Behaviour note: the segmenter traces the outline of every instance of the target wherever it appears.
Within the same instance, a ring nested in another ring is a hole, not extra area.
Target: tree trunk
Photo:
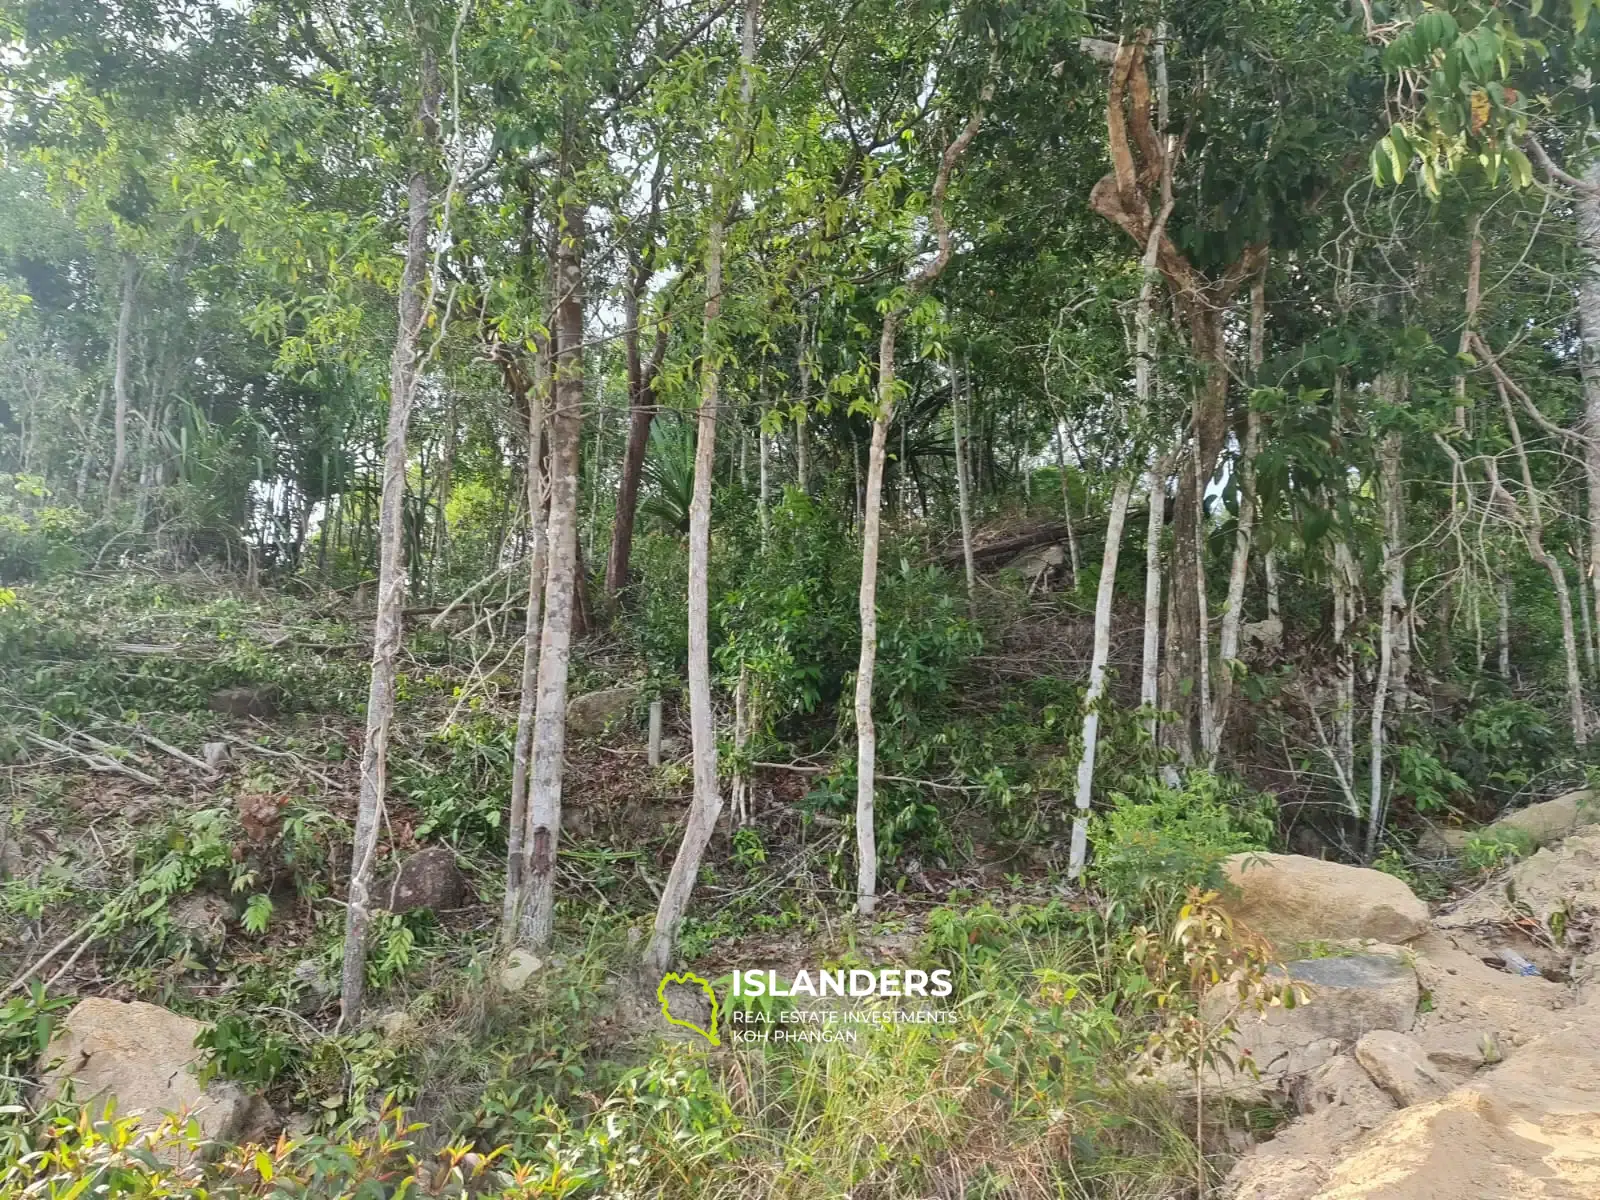
[[[952,393],[951,408],[953,442],[957,481],[958,510],[969,614],[975,607],[976,570],[973,549],[969,493],[970,489],[964,439],[962,435],[960,416],[961,408],[961,389],[959,376],[952,363],[951,389]]]
[[[1576,745],[1583,748],[1587,741],[1587,720],[1582,685],[1582,676],[1569,588],[1564,569],[1557,558],[1544,545],[1541,507],[1519,425],[1504,383],[1497,380],[1502,406],[1522,477],[1527,503],[1526,512],[1521,510],[1499,482],[1492,459],[1488,462],[1491,484],[1512,511],[1514,520],[1521,527],[1533,558],[1547,569],[1556,593],[1561,622],[1571,722]]]
[[[858,856],[857,911],[865,918],[875,912],[878,865],[875,832],[876,731],[872,703],[877,644],[876,593],[880,535],[881,492],[887,433],[893,414],[894,362],[899,312],[885,314],[879,350],[878,408],[869,452],[862,526],[862,571],[858,597],[861,634],[855,693],[855,711],[857,742],[857,786],[856,829]]]
[[[127,464],[127,425],[129,405],[128,378],[132,321],[138,281],[138,265],[132,254],[123,254],[122,288],[116,336],[113,381],[113,434],[114,446],[107,491],[108,511],[119,498],[121,482]]]
[[[534,350],[532,386],[528,389],[527,466],[525,473],[529,539],[529,566],[518,718],[515,738],[508,825],[507,881],[503,914],[502,939],[508,945],[514,943],[520,928],[527,815],[527,801],[538,688],[539,647],[542,628],[542,598],[545,587],[548,550],[544,509],[544,474],[542,462],[547,350],[542,338]]]
[[[563,206],[556,253],[556,347],[552,410],[549,423],[550,494],[547,527],[549,563],[547,570],[533,731],[532,776],[523,841],[521,940],[533,950],[545,950],[552,940],[554,920],[554,878],[559,846],[564,760],[567,689],[574,621],[578,539],[578,471],[585,383],[583,265],[586,233],[584,204],[570,199]]]
[[[706,297],[702,344],[701,390],[690,514],[688,578],[688,677],[694,792],[683,839],[659,902],[653,935],[643,958],[647,969],[658,973],[668,969],[678,927],[687,908],[697,872],[722,807],[717,774],[717,752],[709,660],[709,551],[711,508],[719,398],[718,325],[721,305],[723,230],[720,213],[714,213],[706,253]]]
[[[634,283],[624,298],[626,326],[624,336],[629,396],[630,418],[620,474],[610,549],[607,561],[605,601],[608,615],[615,613],[622,589],[626,588],[642,473],[654,411],[654,381],[662,359],[666,338],[665,324],[658,328],[656,352],[649,373],[644,370],[639,347],[639,293],[642,287],[636,272]]]
[[[802,320],[797,366],[800,388],[797,413],[795,419],[795,436],[797,485],[804,494],[810,494],[808,428],[811,375],[811,362],[808,354],[806,325]]]
[[[408,459],[407,439],[418,374],[420,339],[429,303],[428,263],[431,195],[426,159],[436,141],[440,83],[433,52],[425,45],[422,52],[419,120],[425,145],[409,179],[406,252],[398,301],[398,327],[391,362],[390,398],[384,450],[378,524],[378,577],[372,661],[359,792],[347,902],[341,985],[341,1028],[352,1028],[359,1022],[364,997],[366,933],[370,920],[370,887],[377,851],[378,832],[386,794],[387,749],[395,705],[396,665],[402,638],[406,583],[403,518]]]
[[[1115,486],[1110,509],[1096,602],[1092,655],[1084,706],[1081,752],[1076,781],[1075,812],[1071,835],[1068,876],[1075,880],[1082,876],[1087,856],[1087,824],[1091,804],[1098,735],[1099,709],[1103,695],[1110,642],[1110,627],[1121,538],[1131,495],[1131,483],[1122,478]]]
[[[1402,548],[1398,540],[1401,479],[1401,446],[1399,434],[1391,432],[1383,436],[1379,449],[1379,488],[1384,528],[1382,569],[1383,579],[1380,618],[1380,650],[1370,718],[1369,747],[1369,788],[1365,856],[1369,862],[1376,857],[1382,826],[1384,806],[1383,787],[1384,717],[1395,657],[1396,627],[1403,619],[1403,597],[1396,595],[1396,581],[1403,583]]]
[[[1573,199],[1577,221],[1577,247],[1583,263],[1578,294],[1580,369],[1584,393],[1583,450],[1588,496],[1589,538],[1588,572],[1591,580],[1600,585],[1600,160],[1596,158],[1584,171],[1584,189],[1574,189]],[[1593,587],[1597,629],[1600,629],[1600,587]]]
[[[694,792],[682,840],[658,905],[653,932],[642,959],[646,970],[657,973],[668,970],[678,929],[687,910],[696,877],[723,805],[718,785],[716,731],[712,706],[709,652],[709,564],[711,509],[720,388],[720,314],[722,306],[725,197],[714,187],[706,254],[706,296],[702,329],[701,394],[689,520],[688,603],[688,675]],[[741,31],[741,127],[745,122],[751,98],[759,0],[746,0]]]
[[[1080,572],[1080,554],[1073,519],[1065,449],[1065,436],[1059,418],[1055,424],[1054,437],[1062,497],[1064,523],[1066,527],[1068,545],[1071,588],[1073,592],[1077,592]]]
[[[1159,705],[1161,596],[1162,588],[1161,544],[1165,520],[1166,485],[1170,466],[1167,454],[1157,455],[1149,473],[1144,614],[1140,696],[1140,705],[1152,709],[1146,727],[1153,741],[1158,738],[1160,721],[1155,712]]]

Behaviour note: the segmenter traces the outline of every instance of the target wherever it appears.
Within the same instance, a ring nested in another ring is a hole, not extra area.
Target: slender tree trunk
[[[932,187],[929,217],[938,245],[936,256],[909,279],[905,297],[885,313],[880,340],[877,405],[870,448],[862,517],[862,568],[859,595],[861,633],[855,699],[858,750],[856,824],[858,856],[857,913],[864,918],[876,911],[878,865],[875,832],[876,737],[872,699],[877,650],[876,590],[880,534],[881,494],[887,437],[894,410],[895,358],[898,327],[903,314],[921,293],[937,279],[950,260],[952,249],[950,230],[944,214],[944,200],[953,168],[978,132],[983,110],[993,95],[993,80],[985,83],[978,108],[944,152]]]
[[[1510,657],[1510,610],[1511,606],[1510,583],[1507,575],[1503,571],[1499,578],[1497,589],[1498,610],[1497,627],[1498,654],[1497,661],[1498,675],[1509,684],[1511,680]]]
[[[1277,547],[1270,547],[1263,557],[1263,565],[1266,582],[1266,591],[1267,613],[1269,621],[1281,623],[1280,591],[1277,565],[1279,557]]]
[[[1169,458],[1164,452],[1156,456],[1149,473],[1144,615],[1140,704],[1155,711],[1159,704],[1161,596],[1163,584],[1161,554],[1167,479],[1170,468]],[[1153,741],[1159,737],[1159,717],[1152,711],[1146,726]]]
[[[409,179],[406,252],[398,301],[398,327],[391,362],[390,396],[384,450],[378,524],[379,560],[373,651],[360,782],[347,901],[341,984],[341,1027],[354,1027],[360,1020],[364,996],[366,935],[371,915],[370,887],[377,854],[378,831],[386,794],[387,749],[395,705],[396,666],[401,643],[406,586],[403,527],[409,421],[416,390],[421,335],[429,303],[429,231],[431,220],[431,189],[426,161],[438,137],[439,75],[431,48],[422,49],[419,119],[424,146]]]
[[[1256,488],[1255,463],[1260,441],[1260,415],[1250,406],[1246,414],[1246,425],[1239,462],[1239,508],[1235,541],[1221,626],[1214,739],[1208,753],[1214,759],[1220,749],[1232,703],[1234,663],[1238,660],[1238,647],[1256,516]],[[1252,284],[1249,357],[1251,383],[1256,384],[1264,357],[1266,259]]]
[[[1353,817],[1359,818],[1361,814],[1355,779],[1354,720],[1355,711],[1354,692],[1355,677],[1354,652],[1350,631],[1355,619],[1354,589],[1355,585],[1354,562],[1342,538],[1334,544],[1332,556],[1333,626],[1335,658],[1335,687],[1333,762],[1337,778]]]
[[[660,897],[652,935],[642,959],[647,971],[661,973],[669,967],[678,929],[687,910],[696,876],[723,805],[718,785],[715,720],[712,707],[709,650],[709,558],[712,493],[719,401],[724,235],[723,212],[725,197],[714,187],[706,256],[706,294],[702,332],[701,393],[690,510],[688,580],[688,676],[694,793],[679,851]],[[759,0],[746,0],[741,35],[741,127],[745,122],[751,101]]]
[[[710,521],[719,399],[719,364],[718,327],[721,308],[723,232],[719,203],[715,200],[706,256],[706,297],[702,344],[701,390],[690,514],[688,578],[688,677],[694,793],[682,841],[659,903],[653,932],[644,960],[648,970],[661,973],[669,966],[679,924],[687,909],[698,868],[723,806],[718,786],[716,734],[712,707],[708,625]]]
[[[120,488],[127,461],[127,426],[129,406],[128,378],[132,322],[138,282],[138,263],[131,254],[123,254],[122,288],[116,336],[113,381],[113,456],[107,488],[108,511],[120,497]]]
[[[1065,438],[1061,423],[1058,419],[1054,431],[1054,438],[1062,496],[1063,514],[1067,535],[1072,592],[1077,592],[1080,572],[1080,555],[1073,517],[1065,447]]]
[[[1212,687],[1209,638],[1209,607],[1205,566],[1207,544],[1203,497],[1205,484],[1203,478],[1197,473],[1194,480],[1196,489],[1195,506],[1194,540],[1192,546],[1187,548],[1192,556],[1194,589],[1192,599],[1197,615],[1196,682],[1201,750],[1208,761],[1214,761],[1218,748],[1218,734]]]
[[[1113,491],[1096,602],[1092,656],[1084,705],[1081,753],[1077,771],[1075,805],[1069,855],[1069,878],[1078,879],[1084,870],[1087,852],[1087,825],[1091,803],[1097,746],[1100,703],[1104,694],[1106,666],[1109,655],[1111,618],[1120,545],[1131,493],[1131,483],[1120,478]]]
[[[761,543],[762,550],[766,549],[770,536],[770,493],[768,436],[765,429],[766,406],[763,400],[758,408],[758,422],[757,435],[758,443],[759,519]]]
[[[624,337],[629,395],[630,419],[621,468],[605,582],[607,615],[615,613],[621,591],[627,584],[641,479],[655,407],[653,390],[656,370],[660,364],[665,341],[665,326],[658,331],[656,357],[648,374],[641,360],[639,342],[639,293],[644,285],[636,272],[634,281],[624,298],[626,327]]]
[[[534,349],[532,385],[528,390],[527,465],[525,476],[528,518],[529,564],[518,718],[514,746],[508,830],[507,882],[503,915],[502,939],[508,946],[516,941],[521,922],[528,790],[537,702],[543,594],[547,581],[548,550],[544,506],[543,454],[545,391],[547,380],[547,348],[542,340]]]
[[[533,731],[532,772],[523,843],[521,941],[533,950],[545,950],[551,943],[554,924],[554,881],[559,845],[564,768],[568,674],[575,618],[578,552],[579,460],[585,387],[583,263],[586,236],[584,204],[576,199],[564,203],[556,250],[556,347],[552,410],[549,422],[550,497],[547,530],[549,561],[546,578]],[[570,160],[562,165],[570,173]]]
[[[95,457],[95,439],[104,420],[105,410],[110,393],[109,388],[103,382],[99,390],[97,403],[92,423],[85,434],[85,442],[75,485],[75,498],[81,506],[86,494],[89,480]]]
[[[811,361],[808,353],[806,324],[802,320],[797,366],[800,389],[797,413],[795,419],[795,437],[797,485],[802,492],[809,495],[810,491],[809,466],[809,414],[811,371]]]
[[[961,423],[961,393],[960,378],[952,366],[951,389],[952,393],[951,408],[952,430],[957,480],[958,509],[969,614],[975,606],[976,572],[972,536],[967,459]]]
[[[1379,449],[1379,490],[1383,513],[1383,580],[1380,619],[1380,650],[1370,718],[1369,747],[1369,789],[1365,855],[1369,862],[1376,857],[1382,827],[1384,810],[1383,775],[1385,710],[1395,661],[1396,628],[1403,620],[1403,595],[1397,595],[1396,582],[1403,584],[1402,547],[1399,542],[1401,491],[1401,446],[1399,434],[1391,432],[1383,436]]]
[[[1592,588],[1597,630],[1600,629],[1600,158],[1589,164],[1584,173],[1585,188],[1574,190],[1573,199],[1577,220],[1578,250],[1583,262],[1578,294],[1580,369],[1584,392],[1583,449],[1588,496],[1588,574],[1596,586]]]
[[[1522,529],[1532,557],[1547,569],[1556,593],[1561,622],[1572,729],[1576,746],[1586,746],[1588,725],[1582,686],[1582,676],[1569,588],[1564,569],[1558,559],[1544,546],[1541,507],[1519,425],[1504,385],[1499,383],[1500,398],[1522,477],[1527,503],[1525,512],[1519,508],[1501,485],[1490,460],[1491,483],[1512,510],[1514,518]]]
[[[859,591],[860,649],[855,691],[855,711],[857,742],[857,789],[856,828],[858,855],[857,910],[864,917],[874,913],[877,901],[877,857],[875,828],[876,732],[872,702],[877,646],[876,588],[880,535],[881,492],[887,433],[893,415],[895,367],[894,362],[899,314],[893,311],[885,316],[879,347],[878,407],[869,453],[862,527],[862,572]]]

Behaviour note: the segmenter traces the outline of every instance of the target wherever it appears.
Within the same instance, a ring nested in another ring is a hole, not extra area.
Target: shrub
[[[1250,793],[1238,783],[1205,771],[1192,771],[1180,787],[1170,787],[1153,779],[1111,796],[1111,807],[1094,817],[1092,832],[1094,856],[1089,878],[1108,900],[1128,912],[1142,908],[1158,913],[1169,911],[1192,887],[1211,889],[1221,885],[1220,863],[1231,854],[1268,848],[1274,828],[1273,802],[1268,795]]]

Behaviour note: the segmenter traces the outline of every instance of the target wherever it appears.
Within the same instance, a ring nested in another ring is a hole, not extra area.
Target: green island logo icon
[[[721,1042],[717,1032],[719,1011],[719,1002],[714,990],[706,980],[690,972],[664,974],[657,988],[657,996],[664,1019],[670,1024],[691,1030],[701,1035],[713,1046],[720,1046]],[[705,1028],[692,1021],[673,1016],[671,1012],[667,989],[672,984],[684,986],[697,986],[709,1000],[710,1007],[709,1028]]]

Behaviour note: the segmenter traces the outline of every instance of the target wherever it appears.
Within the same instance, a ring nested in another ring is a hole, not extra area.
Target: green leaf
[[[1510,168],[1512,185],[1519,190],[1530,185],[1534,179],[1530,161],[1522,150],[1515,146],[1506,146],[1505,156]]]

